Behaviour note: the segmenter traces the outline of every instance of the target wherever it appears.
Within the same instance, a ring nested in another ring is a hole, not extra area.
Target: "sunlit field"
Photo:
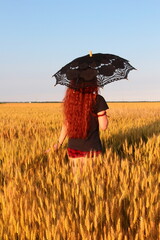
[[[109,126],[106,131],[100,132],[103,145],[103,156],[93,159],[88,159],[82,173],[78,171],[74,177],[71,166],[66,154],[67,138],[58,152],[51,151],[47,154],[44,152],[58,140],[63,117],[61,103],[26,103],[16,104],[0,104],[0,239],[5,240],[9,239],[14,240],[79,240],[83,239],[90,240],[158,240],[160,231],[160,124],[160,103],[108,103]]]

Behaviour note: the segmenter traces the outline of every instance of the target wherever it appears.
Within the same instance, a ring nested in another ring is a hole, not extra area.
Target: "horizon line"
[[[7,103],[63,103],[63,101],[0,101],[0,104]],[[107,100],[106,102],[114,103],[115,102],[123,102],[121,103],[126,102],[160,102],[160,100]]]

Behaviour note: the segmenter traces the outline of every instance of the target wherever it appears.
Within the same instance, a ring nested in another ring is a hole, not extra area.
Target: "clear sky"
[[[138,71],[131,71],[128,77],[130,81],[122,80],[111,83],[105,86],[101,93],[107,101],[140,100],[160,100],[160,0],[154,0],[68,0],[0,0],[0,101],[62,101],[66,87],[59,85],[54,88],[55,79],[50,77],[63,66],[75,58],[88,54],[91,49],[93,53],[109,53],[118,55],[129,60]]]

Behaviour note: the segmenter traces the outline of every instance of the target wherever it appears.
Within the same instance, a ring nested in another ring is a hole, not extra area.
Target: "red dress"
[[[69,148],[68,149],[68,156],[72,158],[85,157],[92,157],[97,156],[103,152],[99,150],[100,151],[88,151],[90,152],[86,151],[82,151]]]

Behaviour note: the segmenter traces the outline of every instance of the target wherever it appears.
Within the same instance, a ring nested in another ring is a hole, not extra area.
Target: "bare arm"
[[[61,146],[62,145],[67,135],[67,128],[65,124],[63,124],[61,130],[58,142]]]
[[[106,114],[104,113],[107,111],[102,111],[97,113],[98,117],[99,126],[101,130],[106,130],[108,126],[108,118]]]
[[[54,146],[54,150],[60,149],[59,148],[63,143],[67,135],[67,128],[65,124],[63,124],[61,130],[59,138],[57,143],[55,144],[54,144],[53,148]],[[44,152],[46,153],[50,152],[52,148],[52,147],[48,149]]]
[[[60,134],[58,141],[59,142],[54,145],[54,149],[57,150],[63,143],[67,135],[67,128],[66,124],[63,123]]]

